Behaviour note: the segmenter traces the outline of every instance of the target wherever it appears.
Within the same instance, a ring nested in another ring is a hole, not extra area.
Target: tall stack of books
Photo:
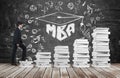
[[[109,64],[110,60],[109,56],[110,57],[109,42],[109,37],[110,31],[109,33],[109,28],[103,28],[99,27],[93,30],[93,32],[92,37],[93,35],[93,43],[92,41],[93,45],[93,47],[92,58],[93,56],[92,60],[93,64],[92,62],[92,66],[97,67],[109,67],[110,66],[110,62]]]
[[[76,39],[74,42],[73,47],[74,45],[74,51],[73,56],[74,58],[73,63],[74,61],[73,66],[76,67],[89,67],[90,66],[89,61],[90,58],[89,53],[88,47],[89,43],[87,39]]]
[[[55,52],[54,57],[54,67],[69,67],[71,65],[68,64],[69,60],[69,47],[67,46],[56,46],[54,49]]]
[[[35,59],[36,67],[51,67],[51,63],[50,65],[51,59],[50,61],[51,57],[51,52],[39,52],[35,55],[36,57],[36,61]]]

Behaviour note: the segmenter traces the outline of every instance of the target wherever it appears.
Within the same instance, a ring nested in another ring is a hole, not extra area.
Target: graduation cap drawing
[[[74,33],[75,33],[75,24],[73,22],[78,20],[81,19],[83,20],[84,16],[80,16],[68,13],[60,12],[57,12],[50,14],[35,18],[38,20],[46,22],[46,32],[52,36],[54,38],[59,39],[57,40],[61,41],[69,37]]]
[[[39,17],[36,18],[36,19],[46,22],[54,24],[60,26],[61,25],[65,25],[69,23],[73,22],[77,20],[85,18],[83,17],[85,16],[81,16],[73,14],[61,12],[56,12],[54,13],[53,13]]]

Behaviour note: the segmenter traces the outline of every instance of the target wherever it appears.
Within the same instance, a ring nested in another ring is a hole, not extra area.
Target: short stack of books
[[[110,31],[109,33],[109,28],[103,28],[99,27],[93,30],[93,32],[92,37],[93,35],[93,40],[92,44],[93,42],[93,47],[92,58],[93,56],[92,61],[92,66],[97,67],[109,67],[110,66],[110,62],[109,64],[110,60],[109,56],[110,57],[109,42],[109,37]]]
[[[67,46],[56,46],[54,49],[55,52],[54,57],[54,67],[69,67],[71,65],[68,64],[69,60],[69,47]]]
[[[50,65],[51,59],[50,61],[51,57],[51,52],[39,52],[35,55],[36,57],[36,61],[35,59],[36,67],[51,67],[51,63]]]
[[[74,51],[73,56],[74,58],[73,63],[74,61],[73,66],[76,67],[89,67],[90,66],[89,61],[90,59],[88,47],[89,43],[87,39],[76,39],[74,42],[73,47],[74,45]]]
[[[32,67],[35,66],[31,63],[33,63],[33,61],[29,61],[28,60],[24,61],[19,61],[20,65],[20,67]]]

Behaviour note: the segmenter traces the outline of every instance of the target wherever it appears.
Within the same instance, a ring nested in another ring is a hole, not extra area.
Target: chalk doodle
[[[75,9],[74,8],[74,3],[70,2],[71,3],[68,3],[67,7],[71,10]]]
[[[96,26],[97,22],[98,21],[99,21],[104,17],[102,13],[100,8],[95,4],[91,2],[88,0],[44,0],[38,0],[32,1],[34,0],[29,0],[27,1],[26,1],[21,4],[18,5],[23,8],[18,8],[15,6],[14,12],[17,17],[17,20],[25,20],[26,23],[25,26],[22,31],[23,31],[22,39],[23,39],[26,44],[27,48],[27,52],[28,50],[31,54],[30,53],[28,57],[31,59],[29,60],[31,60],[35,53],[39,51],[42,51],[46,49],[46,45],[47,43],[51,46],[47,46],[47,48],[51,48],[53,44],[51,41],[53,39],[56,38],[60,41],[65,40],[67,43],[67,38],[68,38],[75,33],[76,30],[74,25],[72,28],[70,24],[74,23],[75,22],[69,23],[65,26],[66,25],[61,25],[57,26],[56,24],[54,25],[53,26],[50,22],[49,27],[47,24],[47,26],[41,23],[39,19],[40,18],[44,16],[48,15],[52,13],[60,12],[73,14],[78,16],[82,16],[85,17],[80,19],[78,24],[76,25],[80,28],[76,29],[78,30],[82,33],[83,37],[88,38],[86,39],[91,40],[91,33],[92,29]],[[70,16],[63,16],[65,17],[58,16],[58,19],[72,19]],[[53,37],[51,40],[50,38],[46,38],[46,33],[49,35],[53,36]],[[43,28],[46,28],[46,27],[48,28],[43,30]],[[50,40],[48,43],[47,40],[50,39]],[[57,43],[55,44],[54,42],[54,45],[57,45]],[[49,28],[50,26],[51,28],[51,29]],[[43,31],[47,32],[45,33]],[[51,16],[50,18],[52,19]],[[65,20],[61,20],[63,21]]]
[[[36,11],[37,10],[37,6],[33,5],[30,6],[30,11]]]

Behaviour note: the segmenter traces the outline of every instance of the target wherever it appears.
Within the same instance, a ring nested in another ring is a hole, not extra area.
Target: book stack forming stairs
[[[93,43],[92,41],[93,45],[92,60],[92,66],[97,67],[109,67],[110,65],[109,61],[110,63],[110,57],[109,59],[110,55],[109,42],[109,37],[110,31],[109,33],[109,28],[105,28],[99,27],[95,29],[94,28],[92,35],[93,39]]]
[[[89,43],[87,39],[76,39],[74,42],[73,47],[74,45],[74,51],[73,56],[74,58],[73,63],[74,61],[73,66],[76,67],[89,67],[90,66],[89,62],[90,58],[88,48]]]
[[[36,63],[36,67],[51,67],[51,63],[50,65],[51,59],[50,61],[51,57],[51,52],[38,52],[36,55],[36,60],[34,62]]]
[[[67,46],[55,46],[54,51],[55,51],[54,58],[54,67],[70,67],[69,62],[69,47]]]

